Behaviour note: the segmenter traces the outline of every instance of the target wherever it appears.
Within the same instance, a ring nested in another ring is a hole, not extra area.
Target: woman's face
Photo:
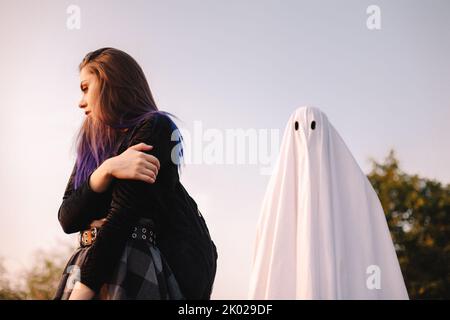
[[[78,106],[83,109],[86,116],[94,116],[95,107],[98,102],[98,83],[97,78],[94,74],[89,72],[85,66],[80,73],[80,88],[82,92],[82,96]]]

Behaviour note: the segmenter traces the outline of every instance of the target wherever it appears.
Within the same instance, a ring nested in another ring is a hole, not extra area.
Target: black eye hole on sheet
[[[311,123],[311,128],[313,131],[316,127],[316,123],[317,122],[313,121]]]
[[[294,125],[296,132],[298,129],[299,125],[297,121],[295,121],[295,125]]]

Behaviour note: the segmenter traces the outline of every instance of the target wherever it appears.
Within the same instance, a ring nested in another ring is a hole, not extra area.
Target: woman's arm
[[[58,211],[58,219],[65,233],[72,233],[80,231],[87,227],[92,220],[94,220],[97,208],[97,204],[105,201],[107,194],[104,192],[111,182],[112,178],[110,177],[107,165],[107,160],[101,165],[75,190],[74,187],[74,181],[76,170],[76,163],[74,167],[66,187],[63,197],[63,201]],[[103,192],[96,192],[96,190],[101,191]]]
[[[88,287],[83,284],[79,281],[77,281],[74,286],[70,295],[69,300],[89,300],[93,298],[95,294],[95,292]]]
[[[105,222],[99,231],[95,241],[88,251],[85,262],[81,269],[81,282],[95,292],[99,290],[101,285],[107,280],[120,257],[126,243],[130,236],[132,225],[137,222],[141,215],[142,205],[144,201],[154,207],[164,207],[161,189],[162,182],[158,179],[152,184],[143,181],[131,180],[117,180],[113,187],[112,202]],[[143,142],[155,146],[150,152],[160,161],[160,172],[158,176],[163,176],[169,165],[176,166],[171,160],[171,150],[174,143],[171,139],[172,129],[171,120],[166,116],[155,114],[149,119],[145,120],[132,139],[131,144]]]
[[[143,155],[142,151],[151,150],[153,146],[140,143],[130,147],[120,155],[112,157],[104,161],[93,173],[90,177],[90,186],[92,190],[98,193],[102,193],[106,191],[110,185],[113,178],[143,180],[152,183],[155,181],[159,168],[159,161],[156,157],[149,155]]]
[[[106,202],[109,195],[106,191],[114,178],[121,179],[142,179],[151,183],[154,182],[159,169],[159,160],[153,156],[145,155],[140,151],[151,150],[153,146],[142,144],[138,144],[130,147],[124,152],[118,156],[112,157],[104,161],[94,172],[90,174],[85,182],[76,190],[74,190],[74,178],[76,167],[73,170],[63,198],[63,202],[58,213],[58,217],[61,225],[66,233],[73,233],[85,229],[88,225],[98,214],[97,204]],[[145,176],[141,173],[147,172]]]
[[[92,190],[97,193],[102,193],[106,191],[110,185],[112,181],[113,177],[111,168],[110,164],[112,159],[110,158],[104,161],[90,176],[89,185]]]

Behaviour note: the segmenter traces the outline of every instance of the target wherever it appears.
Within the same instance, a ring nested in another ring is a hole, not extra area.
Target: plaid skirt
[[[130,238],[127,242],[121,258],[113,272],[110,280],[103,284],[99,292],[93,299],[98,300],[184,300],[182,293],[172,271],[158,248],[153,244],[149,242]],[[64,300],[68,299],[76,282],[80,280],[81,269],[89,249],[89,246],[85,247],[79,246],[69,260],[65,268],[56,293],[54,297],[55,300]]]

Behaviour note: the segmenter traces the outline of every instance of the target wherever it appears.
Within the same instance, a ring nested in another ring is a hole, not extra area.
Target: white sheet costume
[[[376,193],[344,142],[323,112],[316,108],[303,107],[296,110],[289,119],[284,133],[279,156],[265,194],[258,223],[249,290],[249,299],[409,299],[384,213]]]

